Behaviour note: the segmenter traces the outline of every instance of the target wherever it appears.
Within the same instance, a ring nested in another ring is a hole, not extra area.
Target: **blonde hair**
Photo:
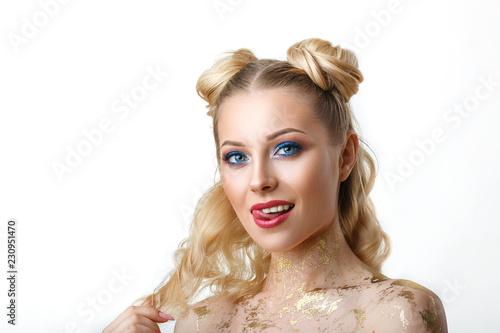
[[[311,98],[318,119],[329,129],[331,144],[336,145],[342,144],[347,132],[354,129],[357,122],[350,108],[349,100],[358,90],[358,84],[364,80],[353,52],[320,39],[312,38],[294,44],[287,51],[287,61],[268,59],[259,59],[247,48],[224,54],[216,60],[213,66],[202,74],[197,83],[197,92],[208,104],[208,115],[213,117],[213,129],[219,170],[221,161],[217,128],[219,107],[225,99],[239,92],[261,89],[292,88]],[[175,317],[185,315],[188,309],[188,303],[195,299],[199,291],[208,286],[213,294],[236,300],[245,294],[259,292],[270,266],[270,253],[259,247],[244,229],[225,194],[220,179],[205,193],[196,206],[189,237],[182,242],[175,254],[176,266],[152,294],[139,300]],[[368,195],[374,184],[376,173],[374,160],[363,146],[367,144],[360,138],[357,160],[348,178],[341,183],[339,191],[339,215],[341,227],[347,243],[358,258],[378,273],[390,250],[389,239],[382,230],[376,217],[373,203]]]

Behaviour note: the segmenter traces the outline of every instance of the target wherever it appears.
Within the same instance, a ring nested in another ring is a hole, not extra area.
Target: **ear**
[[[339,165],[339,182],[345,181],[349,176],[356,161],[359,145],[358,137],[354,130],[347,131],[347,133],[344,145],[340,152]]]

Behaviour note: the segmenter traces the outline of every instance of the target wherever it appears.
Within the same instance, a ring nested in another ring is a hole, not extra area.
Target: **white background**
[[[195,84],[200,74],[211,65],[220,52],[246,47],[259,57],[285,59],[288,46],[305,38],[318,37],[355,50],[365,79],[352,102],[365,139],[375,152],[379,163],[379,176],[372,194],[382,226],[391,236],[393,251],[383,271],[389,277],[410,279],[435,291],[445,304],[450,332],[498,332],[498,307],[499,206],[499,176],[500,34],[499,1],[432,1],[428,0],[304,1],[223,0],[171,1],[146,0],[136,1],[20,1],[3,1],[0,5],[0,254],[2,271],[0,281],[1,332],[99,332],[138,297],[152,291],[171,267],[171,254],[186,235],[194,203],[213,180],[216,165],[210,117],[206,116],[205,103],[196,95]],[[17,326],[7,325],[7,220],[16,218],[18,243]],[[105,118],[114,125],[80,162],[58,180],[53,163],[65,164],[69,149],[85,146],[85,131],[94,131]],[[139,93],[148,68],[169,73],[126,115],[115,112],[124,94]],[[440,132],[440,142],[429,143],[435,131]],[[216,3],[227,5],[226,11],[216,11]],[[483,80],[497,82],[487,89]],[[461,117],[453,107],[465,110]],[[173,326],[163,325],[164,333]]]

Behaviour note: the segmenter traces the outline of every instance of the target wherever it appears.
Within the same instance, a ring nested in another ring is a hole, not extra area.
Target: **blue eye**
[[[280,151],[285,152],[277,155],[282,156],[288,156],[293,155],[299,152],[302,148],[300,145],[294,142],[285,142],[280,144],[276,147],[275,154]],[[236,151],[233,151],[224,156],[223,160],[230,165],[238,165],[242,163],[248,159],[244,153]]]
[[[299,144],[292,142],[285,142],[278,145],[277,150],[278,151],[282,150],[286,153],[281,155],[288,156],[293,155],[300,151],[302,148]]]
[[[228,164],[233,165],[239,164],[244,161],[245,156],[243,153],[239,152],[229,152],[224,158],[224,162],[225,160]],[[233,161],[230,161],[231,157],[232,158],[234,157]]]

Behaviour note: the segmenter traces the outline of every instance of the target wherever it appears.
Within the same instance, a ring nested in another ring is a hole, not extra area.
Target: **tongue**
[[[278,212],[272,213],[264,213],[259,210],[253,210],[252,213],[253,216],[258,219],[263,220],[271,220],[277,217],[278,216],[288,212],[290,210]]]

